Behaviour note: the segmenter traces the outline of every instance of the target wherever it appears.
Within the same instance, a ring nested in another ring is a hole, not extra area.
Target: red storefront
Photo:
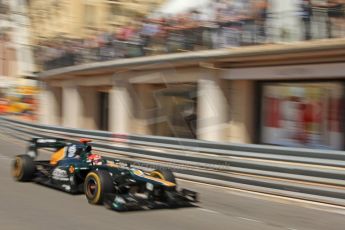
[[[263,83],[261,86],[261,102],[260,143],[288,146],[315,148],[319,148],[336,149],[340,150],[344,149],[344,131],[343,127],[344,115],[344,83],[341,81],[322,81],[318,82],[315,81],[311,82],[277,82]]]

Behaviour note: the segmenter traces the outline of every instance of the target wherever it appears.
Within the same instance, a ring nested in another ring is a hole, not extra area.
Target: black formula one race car
[[[149,172],[145,172],[134,167],[129,164],[121,162],[117,160],[109,161],[97,154],[93,154],[89,139],[82,139],[78,142],[69,141],[62,139],[33,138],[30,142],[27,153],[23,155],[17,155],[13,163],[12,174],[17,181],[32,181],[72,193],[85,193],[88,202],[92,204],[104,204],[109,208],[120,211],[131,210],[161,208],[172,208],[189,206],[198,201],[198,193],[185,189],[178,191],[176,181],[173,173],[168,169],[159,169]],[[38,155],[38,148],[51,148],[55,150],[51,156],[50,160],[44,161],[35,160]]]

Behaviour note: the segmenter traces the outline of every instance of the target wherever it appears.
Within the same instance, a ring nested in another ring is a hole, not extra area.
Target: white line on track
[[[221,213],[213,210],[202,208],[198,208],[199,210],[210,213],[219,214]]]
[[[258,220],[244,217],[239,217],[241,216],[235,218],[248,221],[255,222],[263,223],[263,221]]]
[[[10,160],[13,159],[9,157],[4,155],[0,154],[0,160]]]
[[[235,217],[235,218],[247,221],[259,223],[268,224],[265,222],[260,220],[244,217],[239,216]],[[289,230],[297,230],[299,229],[287,227],[286,229]]]
[[[0,156],[0,159],[11,159],[9,157],[5,156]]]
[[[3,161],[11,161],[11,159],[5,158],[1,158],[0,156],[0,160]]]

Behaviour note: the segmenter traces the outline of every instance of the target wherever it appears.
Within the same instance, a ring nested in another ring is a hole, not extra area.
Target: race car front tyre
[[[171,182],[171,183],[175,183],[176,185],[176,180],[174,175],[172,171],[169,169],[158,169],[153,171],[149,174],[153,177],[154,177]]]
[[[18,181],[24,182],[25,181],[30,181],[33,177],[36,169],[35,164],[32,158],[28,155],[17,155],[15,159],[13,164],[12,173],[13,177]]]
[[[110,176],[108,172],[104,170],[99,170],[97,171],[91,171],[91,172],[87,174],[84,184],[84,188],[85,194],[87,199],[90,204],[102,204],[104,199],[105,194],[110,193],[114,193],[114,189],[111,176]]]

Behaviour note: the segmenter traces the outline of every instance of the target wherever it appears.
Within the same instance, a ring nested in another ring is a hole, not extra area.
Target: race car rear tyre
[[[105,194],[110,193],[114,193],[114,189],[112,179],[108,172],[104,170],[100,170],[96,171],[91,171],[91,172],[87,174],[84,184],[84,188],[85,194],[87,199],[90,204],[102,204],[104,199]]]
[[[169,169],[158,169],[153,171],[149,174],[153,177],[154,177],[171,182],[176,184],[176,180],[174,175],[172,171]]]
[[[36,169],[35,164],[32,158],[28,155],[17,155],[15,159],[13,164],[12,173],[13,177],[18,181],[24,182],[25,181],[30,181],[33,177]]]

